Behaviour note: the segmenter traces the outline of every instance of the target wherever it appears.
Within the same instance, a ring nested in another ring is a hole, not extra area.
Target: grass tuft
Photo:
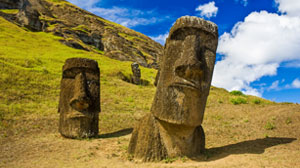
[[[274,123],[270,122],[267,122],[265,126],[264,126],[266,130],[272,130],[276,128]]]

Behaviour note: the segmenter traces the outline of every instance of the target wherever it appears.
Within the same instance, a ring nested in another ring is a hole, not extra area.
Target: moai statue
[[[65,137],[70,138],[81,138],[97,136],[98,134],[98,124],[100,108],[100,85],[99,81],[100,75],[99,67],[97,62],[93,60],[84,58],[71,58],[66,60],[63,70],[61,84],[61,89],[59,103],[59,108],[58,110],[60,114],[59,128],[59,132]]]
[[[205,137],[202,125],[205,107],[210,88],[215,61],[218,38],[218,30],[215,24],[197,17],[185,16],[178,19],[171,29],[164,48],[164,53],[160,65],[160,74],[158,82],[156,94],[153,102],[150,114],[141,119],[141,120],[134,129],[130,142],[128,151],[136,160],[147,161],[156,161],[161,160],[167,157],[174,157],[183,156],[192,157],[201,154],[205,149]]]
[[[139,66],[139,64],[135,62],[131,64],[132,73],[133,73],[132,79],[132,83],[137,84],[135,85],[140,85],[141,83],[141,72]]]

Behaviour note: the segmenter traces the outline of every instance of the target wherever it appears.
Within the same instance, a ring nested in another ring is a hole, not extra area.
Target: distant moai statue
[[[132,73],[133,73],[132,79],[132,83],[137,84],[135,85],[140,85],[141,83],[141,72],[139,66],[139,64],[135,62],[131,64]]]
[[[178,19],[171,29],[165,45],[164,52],[160,65],[160,74],[157,86],[157,91],[152,106],[150,114],[143,117],[134,129],[129,145],[128,151],[135,159],[143,161],[154,161],[161,160],[167,157],[172,157],[185,156],[190,157],[200,155],[205,149],[205,135],[201,125],[203,120],[205,107],[210,88],[215,61],[217,44],[218,44],[218,29],[216,24],[197,17],[185,16]]]
[[[100,108],[100,73],[98,65],[96,61],[90,59],[82,58],[71,58],[66,60],[63,69],[61,84],[61,89],[59,103],[59,108],[58,110],[60,114],[59,128],[59,132],[65,137],[70,138],[81,138],[97,136],[98,134],[98,124]]]

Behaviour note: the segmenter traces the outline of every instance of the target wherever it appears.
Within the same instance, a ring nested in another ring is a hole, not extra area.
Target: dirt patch
[[[7,128],[1,130],[0,147],[0,167],[99,167],[300,167],[300,162],[297,156],[300,156],[300,106],[296,105],[244,106],[223,105],[207,108],[206,114],[203,126],[207,137],[206,146],[207,149],[205,154],[196,158],[169,158],[160,162],[150,163],[142,163],[131,161],[130,157],[127,153],[128,144],[131,136],[132,128],[125,128],[111,132],[101,132],[101,130],[108,130],[99,124],[100,135],[97,138],[76,140],[63,138],[58,132],[58,114],[54,114],[46,117],[34,116],[23,118],[8,122]],[[275,125],[272,130],[265,129],[265,124],[271,122]]]

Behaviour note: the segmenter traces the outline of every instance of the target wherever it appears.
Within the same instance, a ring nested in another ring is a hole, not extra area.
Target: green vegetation
[[[130,62],[123,62],[111,59],[103,55],[74,49],[66,46],[58,41],[62,38],[42,32],[36,33],[28,32],[0,17],[0,73],[0,88],[1,92],[0,99],[0,122],[18,117],[27,117],[33,114],[42,116],[53,115],[57,115],[57,107],[60,89],[61,70],[65,60],[71,57],[81,57],[94,59],[98,61],[101,75],[101,98],[102,110],[100,119],[101,127],[111,131],[131,125],[132,121],[136,120],[136,115],[142,115],[150,109],[155,88],[153,85],[145,86],[137,86],[123,81],[115,76],[120,71],[129,74],[131,70]],[[142,75],[143,79],[153,82],[156,74],[156,70],[141,67]],[[133,111],[137,114],[132,115]],[[4,125],[0,123],[0,127]]]
[[[84,25],[79,25],[76,27],[72,28],[72,30],[75,30],[87,33],[89,33],[89,31],[90,31],[88,27]]]
[[[20,11],[17,9],[0,9],[0,13],[1,12],[8,14],[16,14]]]
[[[242,92],[237,90],[234,90],[230,92],[231,95],[238,96],[245,96]]]
[[[227,167],[244,167],[248,165],[255,167],[267,165],[271,167],[292,167],[298,164],[297,160],[299,155],[298,142],[291,139],[299,136],[299,104],[276,103],[253,96],[233,95],[221,88],[211,87],[203,122],[203,126],[207,137],[205,154],[193,162],[185,157],[167,158],[159,163],[145,163],[129,162],[125,159],[132,160],[133,156],[127,154],[129,140],[131,131],[121,132],[127,129],[131,130],[136,121],[149,112],[156,88],[152,84],[158,71],[141,67],[142,79],[149,81],[150,85],[146,86],[137,86],[121,80],[117,75],[120,72],[130,77],[131,72],[130,62],[122,62],[105,57],[103,52],[99,51],[100,54],[73,49],[60,43],[61,38],[43,32],[35,33],[26,31],[22,28],[8,22],[0,17],[0,143],[0,167],[38,167],[42,165],[46,167],[96,167],[100,165],[107,165],[125,167],[204,167],[214,167],[222,159]],[[101,75],[101,112],[99,118],[99,137],[88,139],[77,140],[62,138],[58,132],[58,116],[57,109],[60,89],[61,71],[65,60],[71,57],[81,57],[94,59],[98,61]],[[234,106],[230,100],[239,98],[245,99],[248,105]],[[264,152],[257,155],[245,155],[245,151],[254,153],[270,146],[273,152]],[[227,165],[232,160],[244,160],[245,162]],[[274,163],[275,152],[283,154],[276,156]],[[164,165],[163,161],[173,165]],[[275,137],[289,137],[287,138],[273,138]],[[234,154],[227,158],[229,153]],[[188,163],[181,164],[180,161]],[[254,148],[249,150],[249,146]]]
[[[266,130],[272,130],[276,128],[274,124],[275,123],[269,122],[267,122],[265,126],[264,126]]]
[[[230,100],[232,104],[236,105],[243,104],[247,104],[247,100],[244,98],[239,97],[237,98],[233,98]]]
[[[63,3],[67,1],[61,0],[46,0],[49,2],[59,3]]]
[[[262,101],[259,99],[254,99],[253,102],[255,104],[261,104]]]
[[[287,124],[291,124],[292,122],[291,118],[289,117],[288,117],[285,122]],[[1,116],[0,115],[0,117],[1,117]]]
[[[162,161],[165,163],[172,163],[176,161],[177,159],[178,161],[178,157],[170,158],[168,157]]]

